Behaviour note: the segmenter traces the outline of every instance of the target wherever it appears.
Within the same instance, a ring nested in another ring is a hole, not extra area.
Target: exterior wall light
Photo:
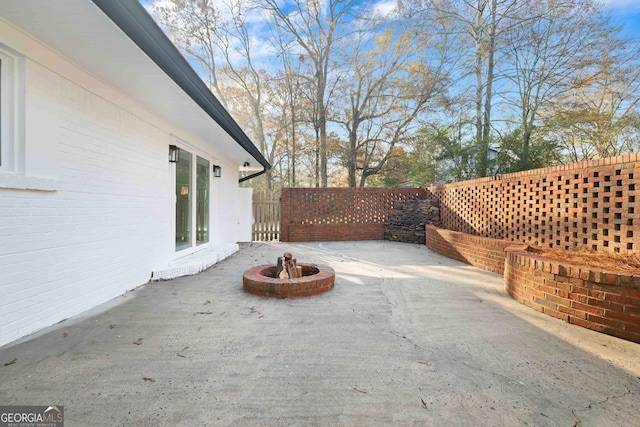
[[[177,163],[179,158],[179,153],[180,149],[177,146],[173,145],[169,145],[169,162],[172,163]]]
[[[218,178],[221,177],[221,166],[217,165],[213,165],[213,176]]]

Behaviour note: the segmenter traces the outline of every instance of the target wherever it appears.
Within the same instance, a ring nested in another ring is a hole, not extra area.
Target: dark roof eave
[[[100,0],[91,0],[99,8],[157,65],[246,151],[264,167],[263,173],[272,167],[269,163],[209,89],[180,52],[138,1]]]

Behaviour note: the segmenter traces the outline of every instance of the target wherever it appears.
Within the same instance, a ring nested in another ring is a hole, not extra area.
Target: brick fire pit
[[[264,265],[251,268],[243,273],[243,290],[256,295],[274,298],[292,298],[312,296],[329,291],[334,287],[335,273],[333,269],[327,266],[314,264],[299,263],[297,264],[302,270],[302,277],[282,279],[275,277],[277,265]]]

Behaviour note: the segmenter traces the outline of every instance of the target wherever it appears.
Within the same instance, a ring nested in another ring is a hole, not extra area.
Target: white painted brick
[[[103,99],[65,79],[51,73],[40,77],[60,87],[61,108],[52,105],[59,120],[58,169],[59,190],[53,193],[9,190],[0,190],[0,291],[3,296],[0,302],[0,345],[78,313],[147,282],[161,247],[166,241],[170,192],[167,176],[169,166],[166,158],[167,134]]]
[[[176,129],[144,110],[136,103],[87,75],[66,76],[50,71],[41,62],[29,61],[27,80],[30,99],[47,100],[34,109],[27,108],[25,119],[28,137],[25,142],[30,149],[46,146],[51,160],[41,154],[33,166],[55,171],[56,191],[39,191],[0,189],[0,346],[86,310],[147,282],[153,270],[170,269],[175,256],[173,237],[174,219],[173,170],[166,157],[171,133],[180,132],[189,136],[189,130]],[[223,177],[212,179],[212,215],[210,256],[203,254],[197,260],[197,268],[204,268],[236,251],[239,233],[238,218],[237,176],[234,163],[216,159],[223,167]],[[77,81],[95,81],[96,87],[79,85]],[[35,129],[39,124],[40,118],[46,118],[46,129]],[[195,145],[206,147],[202,141],[191,141]]]

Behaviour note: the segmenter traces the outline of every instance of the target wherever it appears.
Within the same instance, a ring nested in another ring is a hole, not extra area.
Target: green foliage
[[[541,136],[529,135],[530,141],[529,145],[525,144],[525,134],[521,126],[503,135],[500,139],[499,151],[497,157],[497,170],[502,173],[507,173],[546,167],[555,165],[559,163],[561,158],[558,145],[556,141],[551,139],[547,139]]]
[[[374,3],[349,0],[331,0],[324,2],[261,0],[257,2],[215,2],[211,0],[151,0],[152,13],[240,125],[274,167],[265,174],[242,184],[258,188],[279,188],[285,186],[395,186],[408,182],[428,184],[455,181],[640,151],[640,40],[625,40],[598,0],[528,0],[437,1],[403,0],[389,13],[380,12]]]
[[[434,127],[424,128],[419,131],[415,152],[417,160],[415,167],[409,175],[426,184],[459,181],[466,179],[470,176],[470,162],[473,158],[474,154],[473,150],[463,141],[457,128],[453,126],[447,127]]]

